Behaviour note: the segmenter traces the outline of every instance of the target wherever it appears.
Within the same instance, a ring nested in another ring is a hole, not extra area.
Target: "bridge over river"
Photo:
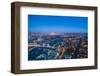
[[[49,46],[51,47],[46,46],[42,46],[38,44],[28,44],[28,48],[37,48],[35,47],[40,48],[45,48],[52,49],[56,49],[56,48]]]

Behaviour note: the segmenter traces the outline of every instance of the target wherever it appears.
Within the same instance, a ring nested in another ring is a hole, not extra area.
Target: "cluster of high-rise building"
[[[57,59],[72,59],[87,58],[88,56],[88,37],[87,33],[69,33],[61,32],[63,33],[53,32],[50,33],[46,32],[39,32],[37,33],[33,32],[29,32],[28,37],[28,60],[42,60]]]

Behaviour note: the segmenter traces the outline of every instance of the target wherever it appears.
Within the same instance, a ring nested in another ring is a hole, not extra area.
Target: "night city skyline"
[[[28,15],[28,32],[61,32],[76,33],[87,33],[88,31],[88,17],[79,17],[65,16],[56,16],[42,15]]]
[[[88,58],[88,18],[86,17],[80,17],[64,16],[58,16],[42,15],[28,15],[28,59],[29,61],[36,60],[48,60],[65,59],[73,59]]]

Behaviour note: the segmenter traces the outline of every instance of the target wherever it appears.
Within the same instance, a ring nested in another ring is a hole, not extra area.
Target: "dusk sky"
[[[61,32],[76,33],[87,33],[88,31],[88,17],[81,17],[67,16],[57,16],[43,15],[28,15],[28,32]]]

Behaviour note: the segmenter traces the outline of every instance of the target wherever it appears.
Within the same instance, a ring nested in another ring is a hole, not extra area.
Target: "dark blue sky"
[[[81,17],[67,16],[57,16],[43,15],[28,15],[28,32],[68,32],[73,33],[71,32],[80,33],[87,33],[88,29],[88,17]]]

